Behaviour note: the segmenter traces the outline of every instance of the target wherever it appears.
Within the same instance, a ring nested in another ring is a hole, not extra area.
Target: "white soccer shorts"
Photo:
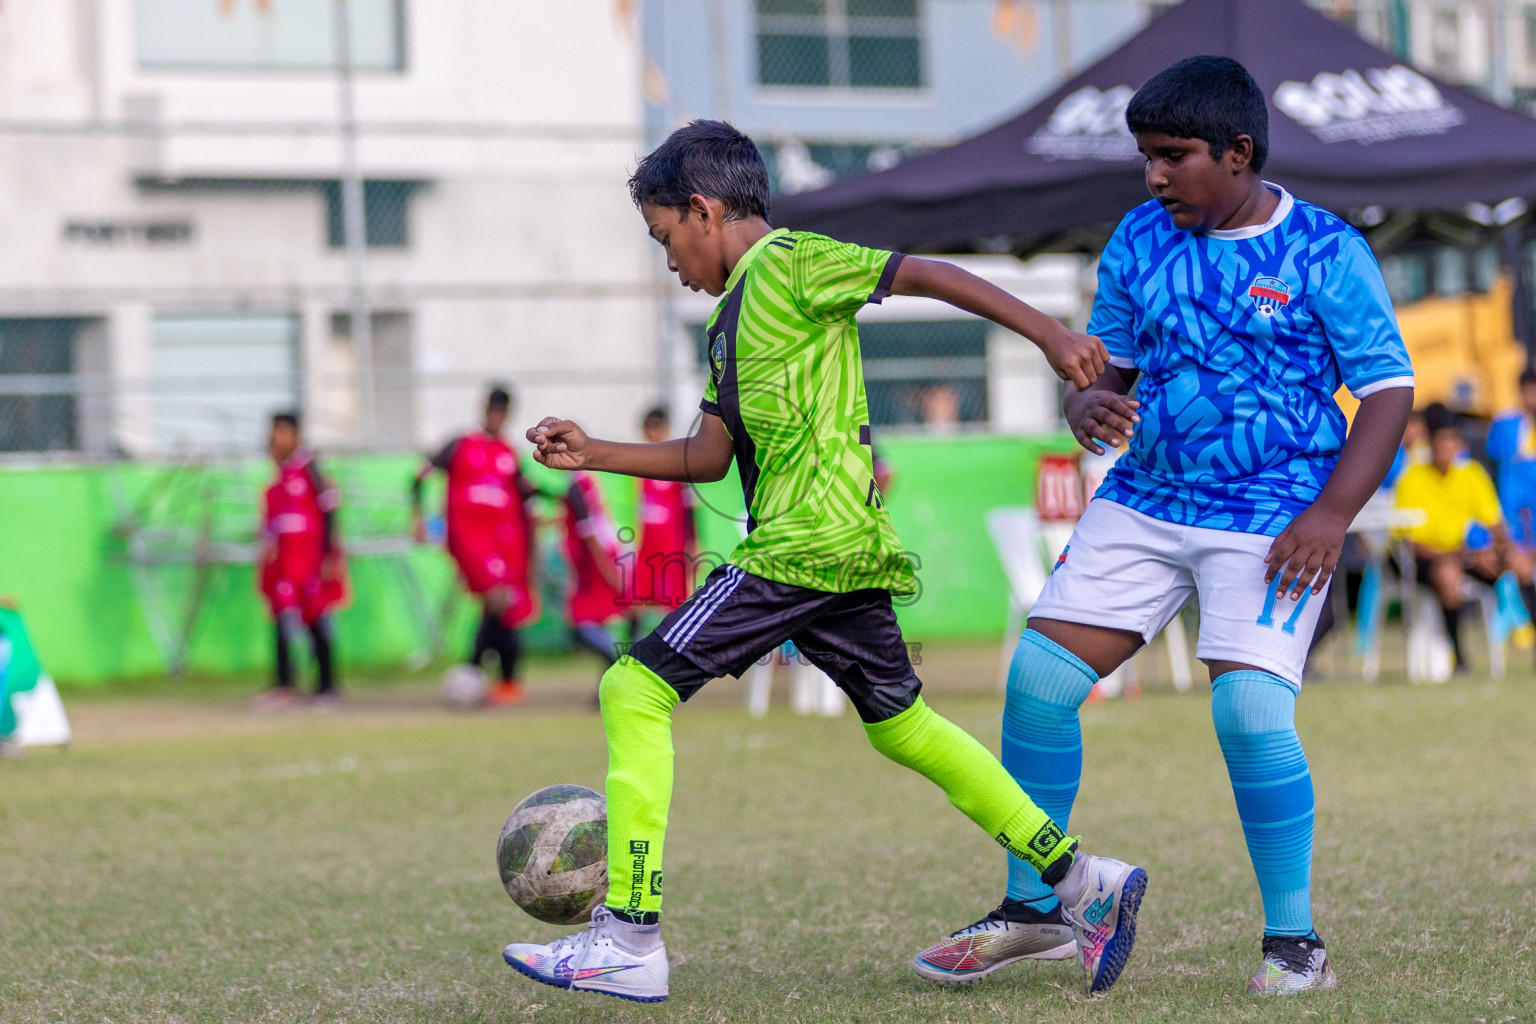
[[[1148,642],[1163,630],[1190,601],[1197,598],[1200,615],[1197,657],[1206,661],[1234,661],[1265,670],[1300,686],[1306,657],[1328,590],[1314,596],[1309,589],[1296,601],[1277,596],[1278,580],[1265,584],[1265,558],[1274,539],[1263,535],[1181,525],[1158,520],[1102,498],[1091,501],[1029,616],[1137,632]]]

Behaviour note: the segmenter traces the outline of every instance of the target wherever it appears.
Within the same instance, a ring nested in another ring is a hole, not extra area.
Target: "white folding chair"
[[[747,674],[745,692],[747,709],[751,718],[764,718],[768,714],[772,679],[777,652],[751,666]]]
[[[796,714],[835,717],[843,713],[848,702],[845,694],[826,673],[805,661],[802,654],[791,667],[791,708]],[[763,718],[768,714],[773,676],[779,658],[777,649],[753,666],[745,676],[745,701],[749,715],[754,718]]]
[[[1007,506],[990,509],[986,515],[986,524],[1009,586],[1009,609],[1002,650],[999,689],[1005,689],[1014,649],[1030,610],[1038,598],[1065,542],[1066,537],[1050,537],[1033,508]],[[1182,692],[1191,689],[1192,677],[1187,639],[1180,613],[1162,634],[1168,646],[1171,672],[1176,689]],[[1118,671],[1101,680],[1101,691],[1107,695],[1118,695],[1121,679]]]
[[[846,696],[827,673],[806,661],[798,660],[792,667],[791,694],[791,707],[797,714],[830,717],[841,716],[848,703]]]
[[[1349,532],[1360,537],[1367,549],[1368,558],[1356,613],[1354,649],[1362,664],[1362,677],[1368,682],[1376,680],[1380,674],[1383,637],[1387,607],[1392,595],[1387,586],[1388,553],[1394,554],[1397,564],[1396,595],[1402,609],[1407,635],[1409,660],[1426,666],[1439,655],[1431,654],[1432,640],[1414,632],[1414,624],[1420,620],[1415,607],[1417,599],[1412,546],[1402,538],[1401,533],[1421,524],[1425,518],[1423,510],[1395,508],[1390,495],[1378,491],[1365,505],[1350,526]]]
[[[1437,596],[1429,588],[1415,587],[1411,618],[1407,628],[1407,672],[1410,682],[1445,683],[1454,671],[1453,648],[1446,634]],[[1466,601],[1477,605],[1482,615],[1488,650],[1490,673],[1496,679],[1503,679],[1507,670],[1506,638],[1501,635],[1498,625],[1498,600],[1494,588],[1480,582],[1468,580],[1463,585],[1463,596]]]
[[[1008,584],[1009,604],[1002,648],[999,689],[1005,689],[1014,648],[1029,612],[1044,587],[1047,576],[1039,533],[1039,518],[1034,509],[1022,507],[998,507],[988,511],[985,518],[986,524]]]
[[[787,667],[790,673],[790,707],[795,714],[834,717],[842,715],[848,703],[846,695],[826,673],[803,659],[803,654]],[[778,655],[776,650],[765,660],[754,665],[746,675],[746,701],[749,715],[754,718],[763,718],[768,714],[772,681]]]

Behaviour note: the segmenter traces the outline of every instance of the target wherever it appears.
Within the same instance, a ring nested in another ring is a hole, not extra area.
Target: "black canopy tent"
[[[1512,218],[1524,207],[1500,204],[1513,198],[1536,198],[1536,122],[1423,75],[1297,0],[1186,0],[1153,21],[1142,32],[1033,108],[985,133],[885,171],[841,181],[821,190],[776,199],[773,222],[899,251],[1027,253],[1091,248],[1126,211],[1147,198],[1141,161],[1123,122],[1124,107],[1140,82],[1178,59],[1198,53],[1228,54],[1246,65],[1271,101],[1270,156],[1263,174],[1302,198],[1370,225],[1386,211],[1445,212],[1489,224]]]

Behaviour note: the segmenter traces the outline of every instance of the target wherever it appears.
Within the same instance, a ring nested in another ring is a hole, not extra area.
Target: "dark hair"
[[[641,422],[648,424],[654,422],[668,422],[670,418],[669,413],[667,408],[663,406],[655,406],[646,412]]]
[[[1524,387],[1532,384],[1536,384],[1536,367],[1529,366],[1520,374],[1519,381],[1519,386]]]
[[[753,217],[768,218],[770,200],[767,168],[753,140],[725,121],[697,120],[672,132],[664,142],[641,160],[627,183],[634,205],[649,204],[685,211],[694,193],[721,201],[727,222]]]
[[[1437,402],[1424,407],[1423,414],[1426,426],[1431,435],[1442,430],[1457,430],[1458,426],[1455,414],[1442,403]]]
[[[1179,61],[1152,77],[1134,94],[1126,109],[1126,124],[1132,133],[1162,133],[1181,138],[1197,138],[1208,142],[1212,158],[1220,158],[1241,134],[1250,136],[1253,145],[1252,170],[1260,173],[1266,161],[1268,150],[1268,115],[1264,94],[1247,70],[1237,61],[1223,56],[1195,56]]]
[[[280,425],[289,427],[297,433],[300,429],[301,422],[299,413],[292,411],[283,411],[272,414],[271,423],[274,428]]]
[[[511,396],[509,390],[503,385],[493,385],[489,391],[486,402],[487,409],[495,408],[508,409],[511,403]]]

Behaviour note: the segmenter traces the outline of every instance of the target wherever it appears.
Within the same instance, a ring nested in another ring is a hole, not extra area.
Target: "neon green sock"
[[[662,854],[673,782],[673,749],[671,739],[671,711],[679,701],[678,693],[653,672],[628,655],[603,674],[599,691],[603,722],[609,748],[609,766],[606,783],[609,891],[606,902],[610,908],[631,913],[660,913],[662,898]]]
[[[1010,852],[1042,872],[1069,853],[1078,840],[1065,835],[1030,799],[998,761],[983,745],[952,723],[933,712],[919,697],[912,707],[888,720],[864,726],[873,747],[893,761],[919,772],[942,788],[951,802]]]

